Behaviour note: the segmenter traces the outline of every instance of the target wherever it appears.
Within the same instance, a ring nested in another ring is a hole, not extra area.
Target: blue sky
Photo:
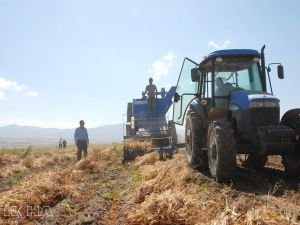
[[[259,50],[266,43],[266,62],[281,62],[285,69],[285,80],[277,80],[275,66],[271,75],[274,93],[281,101],[281,113],[291,108],[300,107],[299,70],[300,10],[300,1],[258,0],[247,1],[231,0],[226,1],[178,0],[126,0],[120,1],[84,0],[0,0],[0,126],[11,124],[30,125],[45,127],[70,128],[77,126],[80,119],[85,119],[87,127],[95,127],[107,124],[122,123],[123,115],[126,111],[127,102],[140,96],[147,83],[150,76],[154,77],[154,83],[160,88],[176,84],[183,58],[188,57],[199,62],[206,54],[221,48],[251,48]]]

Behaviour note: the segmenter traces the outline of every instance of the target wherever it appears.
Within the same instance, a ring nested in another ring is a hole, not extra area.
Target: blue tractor
[[[185,139],[188,162],[191,166],[200,169],[209,169],[212,177],[221,182],[233,179],[236,166],[236,154],[245,154],[244,166],[248,168],[260,169],[264,167],[268,159],[268,155],[281,155],[283,164],[287,173],[300,176],[300,108],[287,111],[280,120],[280,110],[279,99],[273,95],[269,72],[271,71],[270,65],[277,64],[277,72],[280,79],[284,78],[283,66],[278,63],[271,63],[265,67],[264,45],[260,52],[249,49],[235,49],[221,50],[213,52],[203,59],[199,64],[187,58],[183,62],[174,97],[173,121],[182,126],[185,118]]]
[[[143,155],[148,152],[157,151],[160,153],[160,158],[164,159],[171,156],[176,151],[177,137],[174,121],[167,121],[166,115],[172,103],[176,87],[171,87],[167,93],[163,87],[161,91],[157,93],[160,98],[157,98],[153,112],[152,113],[148,105],[147,99],[143,98],[139,99],[133,99],[133,101],[128,103],[127,108],[127,113],[126,134],[124,137],[124,141],[123,151],[124,161],[132,160],[139,156]]]

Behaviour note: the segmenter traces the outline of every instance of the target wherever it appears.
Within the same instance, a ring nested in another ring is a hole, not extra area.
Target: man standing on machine
[[[147,97],[148,102],[149,112],[150,112],[150,116],[153,116],[154,115],[155,107],[155,103],[157,96],[157,90],[156,85],[153,84],[153,79],[151,78],[149,78],[149,85],[147,85],[145,90],[145,94],[147,94],[148,98]]]

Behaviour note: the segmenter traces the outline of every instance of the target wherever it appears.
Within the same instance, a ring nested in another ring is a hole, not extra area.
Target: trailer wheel
[[[210,172],[213,177],[219,182],[225,182],[231,179],[235,170],[236,166],[236,156],[235,141],[232,128],[231,129],[231,124],[225,121],[214,121],[209,125],[208,138],[208,159]]]
[[[167,155],[166,151],[162,150],[160,152],[159,150],[160,160],[165,161],[167,159]]]
[[[203,150],[201,150],[203,146],[204,130],[201,126],[199,119],[194,116],[192,112],[187,115],[186,122],[185,136],[186,148],[187,156],[189,165],[192,167],[202,169],[206,169],[208,168],[208,164],[207,151]]]
[[[130,153],[128,148],[124,146],[123,147],[123,162],[130,160],[130,154],[129,156]]]
[[[252,168],[258,170],[262,169],[265,165],[268,159],[267,155],[261,155],[261,156],[254,154],[249,154],[247,158],[243,164],[244,167],[248,168]]]

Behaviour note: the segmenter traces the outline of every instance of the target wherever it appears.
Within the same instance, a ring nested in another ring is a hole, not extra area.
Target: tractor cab
[[[279,101],[266,92],[266,80],[261,72],[261,67],[259,63],[260,59],[260,55],[256,50],[240,49],[234,49],[230,50],[223,50],[214,52],[210,54],[199,64],[187,58],[185,58],[178,81],[175,97],[176,96],[173,114],[175,123],[182,125],[187,108],[194,99],[201,99],[201,105],[207,105],[210,109],[215,108],[232,109],[236,108],[243,109],[248,108],[250,104],[257,106],[257,104],[253,102],[253,97],[269,98],[267,100],[272,102],[271,105],[278,106]],[[238,95],[234,93],[238,91]]]

